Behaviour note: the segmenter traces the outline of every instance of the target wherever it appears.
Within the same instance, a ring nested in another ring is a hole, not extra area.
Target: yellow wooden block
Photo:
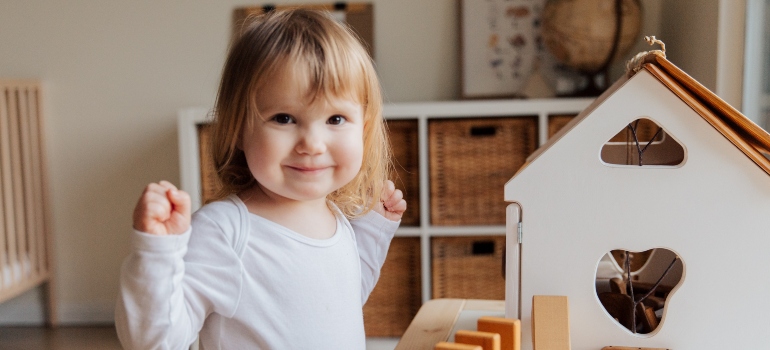
[[[500,350],[500,335],[496,333],[464,330],[458,330],[455,334],[455,342],[457,343],[479,345],[481,346],[483,350]]]
[[[481,316],[477,322],[477,331],[496,333],[500,335],[501,341],[501,350],[521,350],[521,320],[488,316]]]
[[[434,350],[483,350],[482,346],[478,345],[465,344],[445,342],[440,342],[435,345]]]
[[[570,340],[569,323],[568,300],[566,296],[555,296],[533,295],[532,312],[532,338],[534,350],[571,350]]]

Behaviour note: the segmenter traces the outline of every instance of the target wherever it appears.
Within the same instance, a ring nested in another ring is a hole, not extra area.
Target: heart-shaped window
[[[632,252],[620,249],[609,252],[601,258],[597,267],[595,288],[599,302],[610,318],[633,334],[653,334],[660,327],[665,314],[665,308],[677,286],[682,283],[683,271],[684,266],[681,258],[671,250],[664,248],[657,248],[641,252]]]

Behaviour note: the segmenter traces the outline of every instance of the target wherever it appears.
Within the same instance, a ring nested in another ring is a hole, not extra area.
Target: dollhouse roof
[[[640,69],[629,71],[627,75],[619,80],[600,96],[594,102],[550,139],[527,159],[528,164],[549,148],[594,110],[599,105],[612,95],[630,79],[642,69],[650,73],[691,108],[707,122],[770,176],[770,134],[686,73],[665,58],[651,53],[643,57]]]

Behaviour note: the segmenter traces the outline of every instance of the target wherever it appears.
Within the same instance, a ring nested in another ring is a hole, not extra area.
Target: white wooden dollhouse
[[[650,54],[638,70],[621,79],[536,152],[505,186],[504,198],[513,203],[507,208],[506,317],[522,319],[522,349],[532,349],[531,315],[533,295],[563,295],[568,297],[571,349],[592,350],[615,346],[685,349],[760,349],[770,345],[770,252],[770,162],[766,156],[770,147],[770,135],[664,58]],[[680,280],[666,300],[658,328],[647,334],[635,334],[612,318],[598,300],[596,288],[597,268],[610,250],[644,251],[664,247],[680,259]],[[637,152],[612,151],[624,146],[612,143],[613,137],[639,119],[647,119],[664,131],[650,138],[648,163],[641,163]]]

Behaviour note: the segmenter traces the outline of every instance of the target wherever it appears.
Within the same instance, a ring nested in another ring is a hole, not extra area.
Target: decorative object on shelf
[[[572,94],[574,96],[597,96],[608,87],[607,71],[611,63],[622,57],[632,47],[641,27],[641,6],[638,0],[548,0],[542,12],[542,37],[546,48],[558,62],[583,74],[589,79],[585,88]]]
[[[558,61],[551,52],[546,49],[542,43],[539,52],[538,70],[545,83],[553,92],[557,96],[569,96],[585,89],[589,86],[589,77],[570,67]]]
[[[249,17],[259,15],[271,10],[298,7],[330,11],[335,18],[339,21],[348,24],[358,36],[368,51],[371,57],[374,58],[373,11],[373,5],[370,3],[350,3],[344,2],[324,3],[300,5],[283,5],[265,4],[261,6],[249,6],[236,8],[233,13],[233,38],[239,36],[241,31],[248,22]]]
[[[465,98],[522,97],[520,91],[524,87],[533,71],[538,53],[537,44],[539,28],[539,16],[542,8],[541,1],[507,0],[460,0],[461,74],[462,87],[461,96]]]

